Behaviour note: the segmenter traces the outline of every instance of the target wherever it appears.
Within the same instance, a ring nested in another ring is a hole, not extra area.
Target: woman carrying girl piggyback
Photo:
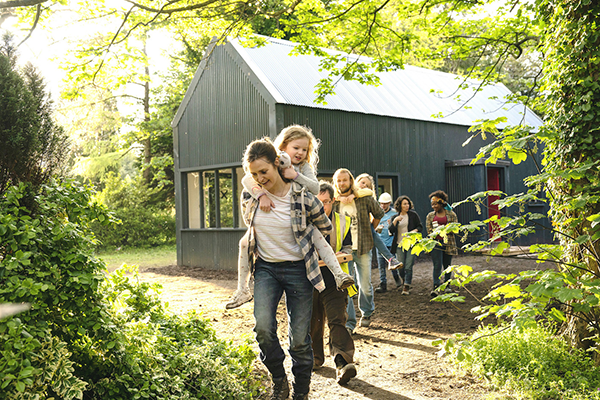
[[[318,149],[319,143],[309,128],[298,125],[292,125],[283,129],[274,142],[275,147],[279,150],[278,159],[282,177],[295,182],[299,184],[314,195],[319,194],[319,185],[316,175],[316,168],[318,161]],[[238,307],[252,299],[252,295],[249,288],[249,282],[251,273],[247,257],[248,231],[241,240],[239,246],[238,271],[238,288],[225,307],[229,309]],[[342,290],[354,284],[353,278],[342,270],[335,254],[319,230],[315,229],[312,234],[312,240],[319,255],[334,275],[337,287]],[[269,212],[276,206],[267,194],[264,188],[255,181],[250,175],[246,174],[242,180],[242,185],[251,196],[259,201],[259,208],[264,212]]]

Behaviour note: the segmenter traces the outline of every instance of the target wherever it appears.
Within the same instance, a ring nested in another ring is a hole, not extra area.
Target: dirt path
[[[393,289],[375,296],[376,310],[369,328],[358,327],[354,335],[356,350],[355,360],[359,373],[345,388],[335,383],[335,369],[331,358],[326,359],[325,367],[313,373],[310,398],[327,400],[368,398],[380,400],[457,399],[470,400],[483,399],[487,391],[473,378],[456,376],[450,365],[436,355],[437,349],[431,345],[432,339],[445,338],[456,332],[473,332],[479,324],[469,310],[478,303],[467,296],[467,302],[456,307],[450,304],[430,302],[432,265],[429,259],[421,257],[414,268],[413,289],[409,296],[401,296],[399,291]],[[160,283],[164,288],[162,296],[176,313],[181,313],[195,309],[211,320],[214,327],[220,337],[239,343],[249,338],[255,347],[253,332],[252,302],[234,310],[224,310],[224,304],[236,286],[237,274],[232,271],[218,271],[170,266],[141,270],[141,280]],[[463,257],[455,257],[454,263],[471,265],[476,270],[491,269],[500,272],[509,273],[539,267],[534,262],[514,259],[490,260],[480,257]],[[278,311],[279,334],[283,344],[287,342],[287,326],[283,302]],[[486,283],[473,286],[469,289],[481,296],[491,284]],[[377,286],[379,279],[379,271],[373,270],[373,285]],[[287,369],[290,376],[291,363],[287,356]],[[388,272],[388,286],[394,280]],[[261,363],[257,362],[257,368],[263,368]]]

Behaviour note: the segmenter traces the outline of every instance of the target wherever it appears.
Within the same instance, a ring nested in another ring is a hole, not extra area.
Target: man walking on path
[[[377,226],[384,213],[373,196],[358,197],[353,175],[349,170],[344,168],[336,170],[333,179],[338,197],[333,205],[333,211],[350,217],[351,225],[353,260],[354,267],[350,269],[359,287],[359,294],[358,305],[362,315],[360,322],[360,327],[368,327],[371,321],[371,317],[375,309],[372,283],[371,278],[371,256],[370,251],[374,245],[371,227]],[[356,326],[356,314],[353,303],[351,300],[348,305],[348,318],[347,327],[352,333]]]
[[[347,290],[339,291],[336,286],[333,275],[326,266],[322,266],[321,271],[326,287],[324,291],[313,290],[313,308],[311,322],[311,333],[314,358],[314,369],[318,369],[323,366],[325,359],[323,338],[326,319],[329,329],[329,349],[336,367],[337,382],[342,385],[346,384],[349,380],[356,376],[356,368],[353,362],[355,348],[352,336],[346,328],[348,296],[348,290],[356,293],[356,289],[353,285]],[[324,237],[332,247],[337,255],[352,255],[351,219],[332,212],[332,206],[334,195],[334,188],[329,182],[320,181],[320,192],[317,197],[323,203],[325,214],[330,218],[333,228],[332,234]],[[340,261],[341,268],[348,274],[348,265]]]
[[[395,214],[395,210],[391,207],[392,199],[390,194],[384,191],[379,198],[379,202],[381,207],[384,212],[384,216],[380,220],[379,224],[375,229],[385,246],[391,251],[391,247],[393,242],[394,236],[390,234],[388,229],[391,221],[390,220]],[[387,291],[387,273],[389,262],[378,252],[378,265],[380,276],[380,284],[375,290],[376,293],[383,293]],[[391,269],[396,284],[396,288],[402,288],[402,281],[397,270],[398,269]]]

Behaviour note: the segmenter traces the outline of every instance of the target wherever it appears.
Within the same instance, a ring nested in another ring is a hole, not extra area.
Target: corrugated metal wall
[[[485,166],[466,166],[447,173],[445,161],[472,159],[486,142],[479,137],[472,140],[466,147],[462,145],[470,135],[468,127],[439,123],[401,119],[340,111],[283,105],[278,105],[278,128],[297,123],[309,126],[321,141],[319,170],[329,174],[341,167],[349,168],[355,175],[366,172],[374,176],[379,172],[396,172],[400,174],[399,193],[411,197],[424,225],[426,216],[431,210],[428,194],[441,188],[447,192],[451,203],[465,198],[472,194],[486,189]],[[504,180],[505,189],[509,195],[525,191],[523,178],[535,172],[535,166],[530,162],[511,165]],[[480,216],[471,204],[456,209],[460,222],[467,222],[471,220],[487,218],[486,209]],[[525,244],[550,239],[541,232],[534,237],[521,238],[518,243]]]
[[[473,157],[481,145],[481,140],[475,140],[465,148],[461,146],[469,135],[466,127],[453,125],[344,112],[278,105],[283,115],[283,124],[301,123],[311,127],[316,136],[321,139],[319,171],[334,171],[343,166],[357,174],[365,172],[375,176],[377,172],[396,172],[400,174],[399,193],[410,197],[423,221],[431,210],[428,195],[436,189],[446,189],[445,160]]]
[[[424,225],[426,216],[431,210],[428,194],[441,188],[450,194],[450,202],[457,201],[481,189],[470,191],[474,177],[466,175],[475,171],[464,171],[464,175],[446,175],[445,161],[473,158],[484,142],[478,137],[463,148],[462,143],[470,136],[465,126],[403,119],[357,113],[278,104],[269,108],[268,102],[253,85],[250,77],[244,68],[236,63],[237,58],[228,52],[227,47],[217,47],[200,80],[175,130],[179,163],[175,170],[217,165],[241,161],[243,150],[251,140],[270,134],[270,126],[278,132],[285,126],[295,123],[309,126],[321,141],[319,171],[329,174],[343,166],[357,174],[365,172],[377,177],[377,173],[399,173],[399,193],[411,197]],[[235,270],[237,258],[237,244],[244,231],[240,229],[204,230],[182,230],[178,228],[178,264]],[[535,171],[529,163],[510,167],[510,178],[506,177],[506,190],[510,193],[517,193],[525,190],[521,179]],[[182,203],[181,198],[177,201],[178,227],[181,227]],[[177,173],[175,193],[181,194],[181,176]],[[464,210],[464,214],[472,215],[471,210]]]
[[[180,160],[179,168],[213,165],[241,161],[246,144],[256,138],[269,135],[269,105],[236,63],[225,47],[220,46],[215,49],[179,122]]]
[[[446,167],[446,191],[449,197],[455,201],[459,201],[464,199],[477,192],[486,190],[486,170],[484,165],[480,164],[476,165],[456,166]],[[474,220],[480,220],[488,218],[488,213],[486,208],[482,207],[479,214],[474,204],[469,203],[458,206],[454,210],[461,224],[467,223]],[[487,240],[489,233],[487,228],[469,235],[468,241],[474,243],[480,240]]]
[[[216,47],[205,69],[175,130],[178,141],[175,147],[179,161],[176,171],[192,169],[231,163],[241,162],[244,150],[248,143],[257,138],[269,135],[269,105],[225,47]],[[237,269],[238,242],[246,229],[216,229],[210,230],[182,229],[183,207],[185,203],[181,198],[183,173],[176,173],[176,192],[179,198],[176,204],[178,224],[178,265],[199,266],[214,269]]]
[[[208,230],[198,231],[184,231],[178,244],[182,249],[182,258],[179,265],[192,266],[199,266],[209,269],[237,270],[238,246],[239,241],[245,231],[237,230]]]

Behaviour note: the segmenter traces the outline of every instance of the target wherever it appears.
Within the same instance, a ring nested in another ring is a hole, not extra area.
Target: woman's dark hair
[[[445,205],[446,204],[448,200],[448,196],[444,191],[440,190],[436,190],[429,195],[429,197],[430,201],[433,197],[436,197],[440,199],[441,201],[442,202],[438,201],[439,202],[443,205]]]
[[[261,158],[263,158],[270,163],[274,165],[278,155],[276,148],[268,137],[264,137],[266,138],[259,139],[252,142],[246,148],[243,161],[244,169],[248,172],[248,165],[253,162]]]
[[[249,164],[261,158],[265,159],[269,163],[276,167],[280,175],[285,182],[290,182],[291,180],[285,178],[282,174],[282,170],[277,167],[275,163],[278,158],[278,152],[269,138],[265,137],[266,138],[259,139],[252,142],[246,148],[243,160],[243,166],[246,173],[249,172],[248,168]]]
[[[413,209],[414,207],[413,203],[409,197],[405,195],[401,195],[403,196],[398,197],[394,203],[394,208],[399,214],[402,210],[402,208],[401,208],[403,200],[407,200],[409,204],[409,209]]]

